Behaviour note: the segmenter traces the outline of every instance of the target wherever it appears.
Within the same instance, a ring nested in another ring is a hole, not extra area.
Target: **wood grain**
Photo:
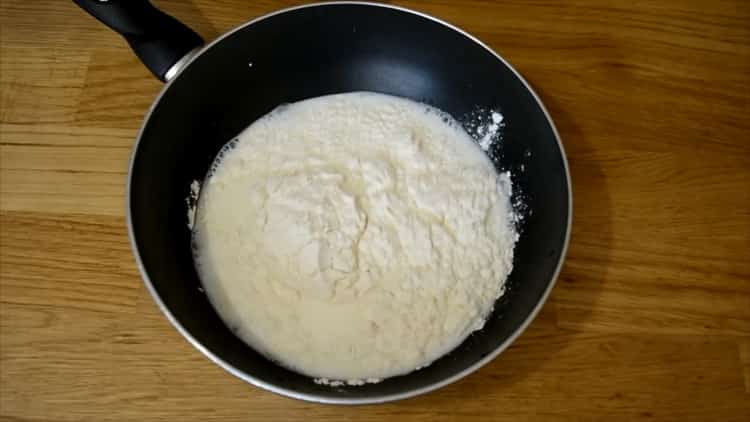
[[[392,404],[343,408],[294,401],[251,387],[215,366],[183,340],[158,311],[142,285],[130,252],[124,220],[124,195],[128,156],[141,119],[161,86],[132,56],[123,41],[68,2],[0,0],[0,419],[12,421],[285,420],[375,420],[444,421],[608,420],[750,421],[750,2],[739,0],[665,0],[653,3],[624,0],[461,1],[433,0],[392,2],[436,15],[477,35],[515,65],[541,94],[559,128],[568,154],[574,183],[575,210],[573,235],[567,262],[551,298],[531,327],[510,349],[476,374],[432,394]],[[154,2],[210,39],[246,20],[301,1],[164,0]]]

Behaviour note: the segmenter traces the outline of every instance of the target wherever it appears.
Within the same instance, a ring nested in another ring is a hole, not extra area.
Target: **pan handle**
[[[204,43],[202,38],[192,30],[171,16],[157,9],[147,0],[73,0],[76,4],[110,28],[123,36],[139,58],[156,77],[165,82],[169,81],[187,61]]]

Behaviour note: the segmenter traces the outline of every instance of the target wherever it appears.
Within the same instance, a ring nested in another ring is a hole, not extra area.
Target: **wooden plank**
[[[124,216],[127,167],[136,130],[102,129],[60,125],[44,125],[0,124],[0,210],[53,211],[59,213],[94,214]]]
[[[134,311],[136,292],[140,287],[140,280],[134,266],[124,220],[118,217],[102,217],[91,215],[66,215],[62,217],[25,213],[4,213],[0,214],[1,238],[0,244],[0,266],[2,270],[2,295],[0,303],[54,306],[96,310]]]

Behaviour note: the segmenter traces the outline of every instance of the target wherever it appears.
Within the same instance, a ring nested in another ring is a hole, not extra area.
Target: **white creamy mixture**
[[[282,107],[252,124],[222,151],[201,191],[194,223],[195,260],[207,294],[224,322],[245,342],[281,364],[308,375],[355,384],[401,374],[426,366],[461,343],[473,331],[481,328],[496,299],[503,294],[505,281],[511,269],[516,234],[512,222],[509,174],[497,174],[487,157],[459,125],[435,109],[407,100],[375,93],[353,93],[316,98]]]

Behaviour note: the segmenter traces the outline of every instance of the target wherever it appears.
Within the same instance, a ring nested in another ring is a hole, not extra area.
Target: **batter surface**
[[[504,293],[504,283],[512,267],[513,249],[517,236],[512,223],[509,174],[498,174],[482,151],[456,122],[429,106],[396,97],[362,92],[315,98],[281,107],[251,125],[221,151],[201,190],[193,231],[196,264],[208,297],[226,324],[246,343],[281,364],[309,376],[354,382],[386,378],[426,366],[461,343],[472,331],[481,328],[496,299]]]

